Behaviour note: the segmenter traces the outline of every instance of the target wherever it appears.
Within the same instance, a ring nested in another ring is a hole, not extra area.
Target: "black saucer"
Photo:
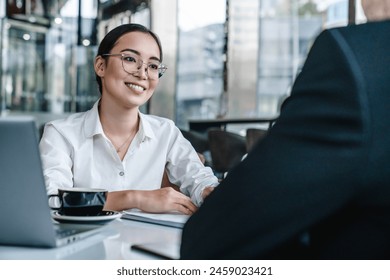
[[[57,211],[56,211],[52,213],[52,218],[58,222],[63,223],[68,223],[99,224],[105,224],[114,220],[121,217],[122,214],[120,212],[112,211],[103,211],[98,214],[99,215],[93,216],[70,216],[62,215]]]

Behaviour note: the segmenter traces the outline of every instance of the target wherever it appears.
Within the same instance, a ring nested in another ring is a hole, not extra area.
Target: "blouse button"
[[[120,176],[124,176],[125,173],[122,171],[120,172],[119,173]]]

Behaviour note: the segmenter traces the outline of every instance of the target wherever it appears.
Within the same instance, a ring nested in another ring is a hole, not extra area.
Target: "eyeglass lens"
[[[125,71],[131,74],[132,74],[138,71],[143,65],[147,65],[145,69],[147,74],[150,79],[157,79],[162,76],[166,69],[166,67],[158,62],[154,62],[144,63],[141,58],[138,57],[134,55],[122,55],[122,64]]]

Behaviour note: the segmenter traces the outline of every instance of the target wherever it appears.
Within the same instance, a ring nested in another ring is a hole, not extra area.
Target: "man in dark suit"
[[[181,253],[182,259],[388,259],[390,255],[390,34],[390,22],[367,12],[372,8],[383,11],[384,4],[389,6],[390,0],[362,0],[367,17],[375,22],[323,31],[316,40],[292,89],[291,95],[284,104],[279,119],[269,132],[267,137],[257,145],[242,163],[232,170],[218,188],[213,191],[200,208],[189,220],[183,231]],[[390,12],[388,8],[386,18]]]

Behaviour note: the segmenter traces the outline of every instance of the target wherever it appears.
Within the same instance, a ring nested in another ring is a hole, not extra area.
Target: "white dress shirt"
[[[104,133],[99,119],[98,108],[98,100],[88,112],[73,114],[65,119],[52,121],[46,124],[40,144],[40,148],[47,190],[48,194],[56,194],[58,188],[80,187],[85,188],[103,188],[109,191],[130,190],[154,190],[160,188],[165,167],[167,168],[169,178],[171,183],[180,186],[181,192],[189,196],[196,205],[200,206],[202,201],[201,193],[206,186],[218,186],[218,181],[211,169],[203,165],[191,144],[184,137],[172,121],[165,118],[143,114],[139,111],[140,121],[139,129],[132,142],[122,162],[119,157],[114,146]]]

